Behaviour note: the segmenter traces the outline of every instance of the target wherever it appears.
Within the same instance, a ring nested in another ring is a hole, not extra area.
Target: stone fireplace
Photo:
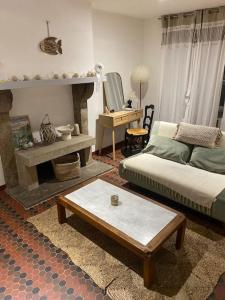
[[[9,191],[13,191],[12,194],[17,190],[24,192],[22,193],[38,190],[39,184],[37,170],[37,165],[69,153],[78,152],[80,153],[81,164],[83,167],[93,164],[91,147],[95,144],[95,138],[88,136],[88,113],[87,102],[94,92],[94,84],[97,79],[94,77],[92,78],[80,78],[56,80],[49,80],[26,82],[5,83],[0,85],[0,151],[5,179],[6,185]],[[51,84],[68,84],[72,86],[73,107],[74,115],[74,121],[79,124],[81,135],[73,138],[69,141],[60,141],[47,146],[36,146],[30,149],[15,151],[12,139],[12,134],[9,113],[13,104],[13,97],[11,89],[16,88],[30,86],[33,84],[40,85],[44,83],[46,85],[47,81]],[[51,192],[51,195],[45,195],[48,197],[55,193]]]

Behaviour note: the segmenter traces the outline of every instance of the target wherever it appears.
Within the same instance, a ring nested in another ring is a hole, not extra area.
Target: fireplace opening
[[[40,185],[41,184],[47,182],[56,181],[56,179],[53,168],[51,161],[47,161],[47,162],[42,163],[38,165],[37,166],[38,180]]]
[[[40,164],[36,166],[38,179],[39,184],[55,182],[60,182],[80,177],[80,169],[83,165],[80,161],[80,156],[82,152],[83,151],[77,151],[79,152],[74,152],[70,154],[65,155],[55,159],[52,161],[47,161]]]

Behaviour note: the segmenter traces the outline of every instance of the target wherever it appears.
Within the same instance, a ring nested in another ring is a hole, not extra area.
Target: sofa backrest
[[[172,138],[175,136],[177,129],[177,124],[175,123],[166,122],[162,121],[155,121],[151,132],[151,136],[157,135],[166,137],[171,138]],[[222,132],[223,135],[222,136],[218,145],[218,147],[223,148],[225,148],[225,132]]]

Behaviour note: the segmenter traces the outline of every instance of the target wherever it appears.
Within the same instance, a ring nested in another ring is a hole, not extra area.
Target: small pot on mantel
[[[67,126],[61,126],[57,128],[57,130],[60,134],[61,132],[61,139],[64,141],[71,140],[72,136],[71,138],[71,134],[74,130],[74,126],[70,125],[65,125]]]

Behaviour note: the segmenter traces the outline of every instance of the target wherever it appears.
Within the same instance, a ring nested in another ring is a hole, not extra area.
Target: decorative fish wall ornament
[[[51,37],[49,31],[49,21],[46,21],[47,27],[47,31],[48,37],[42,40],[39,45],[40,45],[41,52],[42,51],[50,55],[55,55],[62,54],[62,41],[55,37]]]

